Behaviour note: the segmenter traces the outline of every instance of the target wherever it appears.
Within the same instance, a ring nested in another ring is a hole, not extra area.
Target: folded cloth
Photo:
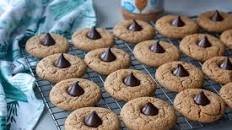
[[[77,29],[79,29],[94,26],[96,23],[96,16],[92,4],[92,0],[1,0],[0,5],[0,130],[30,130],[34,128],[44,108],[44,105],[42,101],[37,99],[34,94],[33,89],[35,78],[31,76],[28,72],[29,67],[27,66],[24,58],[22,57],[21,52],[27,39],[34,35],[45,32],[53,32],[58,33],[70,39],[71,34]]]

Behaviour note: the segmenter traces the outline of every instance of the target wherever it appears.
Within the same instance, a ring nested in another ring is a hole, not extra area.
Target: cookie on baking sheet
[[[201,89],[187,89],[177,94],[174,100],[174,108],[183,115],[189,119],[195,121],[197,121],[205,123],[209,123],[217,120],[221,118],[224,112],[224,103],[220,96],[219,96],[216,94],[207,90]]]
[[[123,107],[120,114],[125,125],[126,125],[128,129],[133,130],[168,130],[170,129],[175,125],[176,121],[176,117],[174,109],[166,102],[160,99],[151,97],[141,97],[132,100],[126,103]]]
[[[89,106],[93,106],[100,100],[101,96],[100,89],[97,84],[96,84],[93,82],[86,79],[74,78],[70,79],[67,79],[60,82],[55,85],[50,92],[49,97],[51,102],[56,106],[64,110],[74,110],[80,108]]]
[[[192,58],[200,61],[203,62],[208,59],[216,56],[220,56],[224,54],[224,46],[222,42],[217,38],[211,35],[207,34],[191,34],[193,35],[189,35],[183,38],[181,42],[180,41],[180,46],[179,46],[181,51]]]
[[[118,119],[117,115],[110,110],[105,108],[97,107],[86,107],[75,110],[71,113],[70,114],[65,121],[65,122],[64,126],[65,130],[120,130],[120,123]]]
[[[226,104],[231,108],[232,108],[232,82],[229,83],[223,86],[222,87],[220,90],[219,94]]]
[[[109,32],[106,30],[102,28],[98,28],[94,27],[92,28],[84,29],[80,31],[74,33],[72,37],[72,42],[74,46],[75,47],[82,50],[87,51],[93,50],[99,48],[104,48],[113,46],[113,35]]]
[[[130,58],[128,54],[122,50],[121,49],[113,48],[99,48],[101,49],[96,49],[91,51],[86,54],[84,60],[88,66],[88,67],[97,72],[101,74],[107,75],[119,69],[128,68],[130,65]]]
[[[50,55],[57,53],[64,53],[68,51],[68,43],[66,39],[62,36],[57,34],[51,33],[45,33],[47,34],[42,34],[31,37],[26,43],[25,48],[27,52],[34,56],[39,58],[43,58]]]
[[[51,55],[46,57],[39,61],[36,67],[36,72],[39,77],[43,79],[48,80],[52,82],[58,82],[62,80],[72,78],[76,78],[81,77],[84,73],[87,67],[83,60],[76,56],[75,56],[68,54],[59,53],[57,54]]]
[[[155,26],[158,32],[161,34],[170,38],[183,38],[183,37],[197,32],[199,27],[198,26],[196,22],[189,18],[185,16],[177,16],[171,15],[167,15],[162,17],[156,21],[156,25]]]
[[[180,55],[178,49],[173,45],[169,43],[164,41],[148,40],[146,41],[140,42],[140,43],[136,45],[133,51],[134,55],[138,61],[139,60],[142,63],[147,65],[150,66],[154,66],[156,67],[161,65],[167,62],[178,60]]]
[[[156,85],[149,75],[146,74],[138,70],[128,69],[122,69],[114,72],[107,76],[106,80],[105,78],[104,86],[105,90],[113,97],[119,100],[127,101],[131,100],[135,98],[146,96],[151,96],[154,94],[156,87]]]
[[[213,32],[222,32],[228,29],[231,29],[232,27],[232,15],[225,12],[214,10],[216,11],[208,11],[201,14],[199,16],[197,19],[197,22],[201,28],[205,29],[206,31]]]
[[[113,32],[115,36],[129,43],[136,44],[141,41],[153,39],[153,38],[155,35],[155,29],[149,24],[143,21],[137,20],[125,20],[121,22],[114,27]]]
[[[232,49],[232,29],[228,30],[227,30],[223,32],[220,36],[221,41],[223,42],[225,46],[231,49]]]
[[[221,84],[225,84],[231,82],[232,82],[232,58],[227,57],[223,56],[217,56],[219,57],[215,57],[211,58],[204,62],[204,63],[202,67],[203,72],[211,79]]]
[[[172,62],[169,62],[162,65],[156,70],[155,76],[158,81],[162,86],[171,91],[178,92],[179,92],[186,89],[193,88],[201,88],[203,83],[204,78],[203,75],[202,71],[193,65],[192,64],[180,61],[176,61]]]

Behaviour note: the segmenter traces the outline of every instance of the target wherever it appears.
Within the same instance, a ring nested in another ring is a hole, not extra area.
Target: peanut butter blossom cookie
[[[146,40],[154,39],[153,38],[155,34],[155,29],[149,24],[143,21],[137,20],[124,20],[114,27],[113,32],[115,36],[125,41],[134,44],[138,44],[136,43]]]
[[[206,31],[213,32],[222,32],[228,29],[231,29],[232,27],[232,15],[225,12],[219,11],[215,10],[217,11],[210,11],[203,13],[198,17],[197,21],[200,27],[206,30]]]
[[[120,124],[116,114],[115,114],[111,111],[109,109],[97,107],[84,107],[86,108],[81,108],[74,111],[68,116],[64,124],[65,130],[120,130]]]
[[[202,67],[203,72],[211,79],[221,84],[225,84],[231,82],[232,82],[232,58],[227,57],[223,56],[218,56],[220,57],[214,57],[204,62],[204,63]]]
[[[224,103],[222,99],[216,94],[207,90],[199,89],[187,89],[177,94],[174,100],[174,108],[179,112],[189,119],[195,121],[197,121],[205,123],[209,123],[217,120],[221,118],[224,112]]]
[[[120,115],[121,116],[124,123],[126,125],[128,129],[133,130],[168,130],[172,128],[175,124],[176,120],[176,116],[174,110],[169,104],[164,101],[163,100],[151,97],[140,97],[142,98],[137,98],[130,101],[125,104],[122,109]]]
[[[225,46],[231,49],[232,49],[232,29],[228,30],[227,30],[222,33],[220,37],[221,41],[223,42]]]
[[[67,110],[74,110],[82,107],[93,106],[100,100],[101,96],[99,87],[93,82],[85,79],[73,78],[71,79],[63,80],[55,85],[50,92],[50,93],[49,97],[51,102],[56,106],[62,109]]]
[[[47,33],[45,34],[43,34],[36,36],[31,37],[26,43],[26,44],[25,48],[27,52],[36,57],[41,58],[57,53],[64,53],[68,51],[68,43],[66,39],[62,36],[57,34],[51,33],[53,34]]]
[[[173,45],[164,41],[149,40],[147,41],[143,41],[136,45],[133,51],[134,55],[140,62],[145,64],[149,66],[154,66],[156,67],[161,65],[167,62],[178,60],[180,55],[178,49]]]
[[[179,61],[175,61],[173,62],[169,62],[162,65],[156,70],[156,72],[155,76],[159,83],[164,87],[171,91],[178,92],[179,92],[186,89],[193,88],[198,88],[202,87],[203,81],[203,74],[200,69],[199,69],[193,65],[185,62]]]
[[[101,74],[107,75],[119,69],[128,68],[130,64],[130,58],[128,54],[122,50],[121,49],[113,48],[99,48],[101,49],[96,49],[89,52],[85,55],[85,59],[84,60],[88,66],[88,67],[97,72]]]
[[[232,108],[232,82],[229,83],[223,86],[222,87],[220,90],[219,94],[226,104],[231,108]]]
[[[105,29],[99,28],[94,27],[90,29],[85,29],[78,32],[75,32],[72,37],[72,41],[74,46],[79,49],[81,49],[85,51],[88,51],[93,50],[99,48],[111,47],[113,44],[113,35]]]
[[[59,54],[50,55],[50,56],[44,58],[40,61],[39,62],[36,67],[36,72],[39,77],[43,79],[48,80],[52,82],[58,82],[65,79],[81,77],[84,73],[87,67],[83,60],[75,56],[68,54],[59,53]]]
[[[189,35],[185,37],[184,37],[180,43],[180,50],[187,55],[193,58],[194,59],[198,60],[203,62],[204,61],[208,59],[216,56],[220,56],[224,54],[224,46],[222,42],[217,38],[211,35],[207,34],[191,34],[193,35]]]
[[[157,20],[156,24],[155,26],[159,33],[170,38],[183,38],[183,37],[197,32],[199,27],[198,26],[196,22],[187,17],[183,16],[179,16],[167,15],[168,16],[164,16]]]
[[[127,69],[122,69],[114,72],[107,76],[107,77],[104,83],[104,87],[107,92],[113,97],[119,100],[128,101],[138,97],[148,96],[152,96],[154,94],[156,87],[156,85],[149,75],[147,75],[142,72],[137,70]]]

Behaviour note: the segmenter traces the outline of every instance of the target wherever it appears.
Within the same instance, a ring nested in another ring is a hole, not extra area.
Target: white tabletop
[[[178,14],[185,15],[196,15],[207,10],[215,10],[215,9],[227,11],[232,11],[232,0],[165,0],[165,9],[166,11]],[[113,26],[119,22],[122,18],[120,10],[120,0],[93,0],[94,2],[94,7],[96,11],[97,15],[98,22],[98,26],[105,27],[109,27]],[[47,110],[45,110],[39,122],[35,128],[35,130],[57,130],[54,123],[52,119],[48,113]],[[232,128],[232,122],[227,122],[227,123],[209,127],[210,128],[204,128],[200,130],[219,130],[217,129],[224,130],[231,130]]]

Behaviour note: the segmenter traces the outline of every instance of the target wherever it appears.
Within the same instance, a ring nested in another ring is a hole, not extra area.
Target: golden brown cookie
[[[167,103],[164,101],[160,99],[151,97],[141,97],[132,100],[126,103],[123,107],[120,114],[124,123],[127,127],[128,129],[133,130],[168,130],[172,128],[175,124],[176,120],[176,117],[174,109]]]
[[[174,108],[183,115],[189,119],[195,121],[203,122],[204,123],[208,123],[213,122],[221,118],[224,112],[224,103],[222,99],[216,94],[207,90],[201,89],[187,89],[177,94],[174,100]]]
[[[206,31],[213,32],[222,32],[228,29],[231,29],[232,27],[232,15],[222,11],[217,11],[217,10],[215,11],[208,11],[201,14],[199,16],[197,19],[197,21],[200,27],[206,30]]]
[[[34,56],[39,58],[43,58],[50,55],[57,53],[64,53],[68,51],[68,43],[66,39],[62,36],[57,34],[52,33],[48,33],[46,34],[42,34],[31,37],[26,43],[26,44],[25,48],[27,52]]]
[[[127,69],[122,69],[114,72],[107,76],[106,80],[105,78],[104,86],[105,90],[113,97],[119,100],[128,101],[138,97],[148,96],[152,96],[153,95],[156,88],[156,85],[149,75],[145,74],[142,72],[137,70]]]
[[[202,62],[208,59],[216,56],[220,56],[224,54],[224,46],[222,42],[217,38],[211,35],[207,34],[191,34],[193,35],[189,35],[185,37],[184,37],[180,43],[180,50],[187,55],[193,58],[194,59],[198,60]]]
[[[122,21],[114,27],[113,32],[115,36],[129,43],[136,44],[139,42],[147,40],[153,39],[153,38],[155,34],[155,29],[149,24],[143,21],[137,20],[136,21],[130,20],[126,20]]]
[[[223,32],[220,36],[221,41],[223,42],[225,46],[231,49],[232,49],[232,29],[228,30],[227,30]]]
[[[222,87],[220,90],[219,94],[226,104],[231,108],[232,108],[232,82],[229,83],[223,86]]]
[[[199,27],[198,26],[196,22],[189,18],[184,16],[180,16],[168,15],[162,17],[156,21],[156,25],[155,26],[159,33],[170,38],[182,38],[186,36],[197,32]]]
[[[154,66],[156,67],[168,62],[178,60],[180,55],[178,50],[175,46],[170,43],[163,41],[149,40],[147,41],[143,41],[136,45],[133,51],[134,55],[138,61],[139,60],[142,63],[147,65],[150,66]]]

